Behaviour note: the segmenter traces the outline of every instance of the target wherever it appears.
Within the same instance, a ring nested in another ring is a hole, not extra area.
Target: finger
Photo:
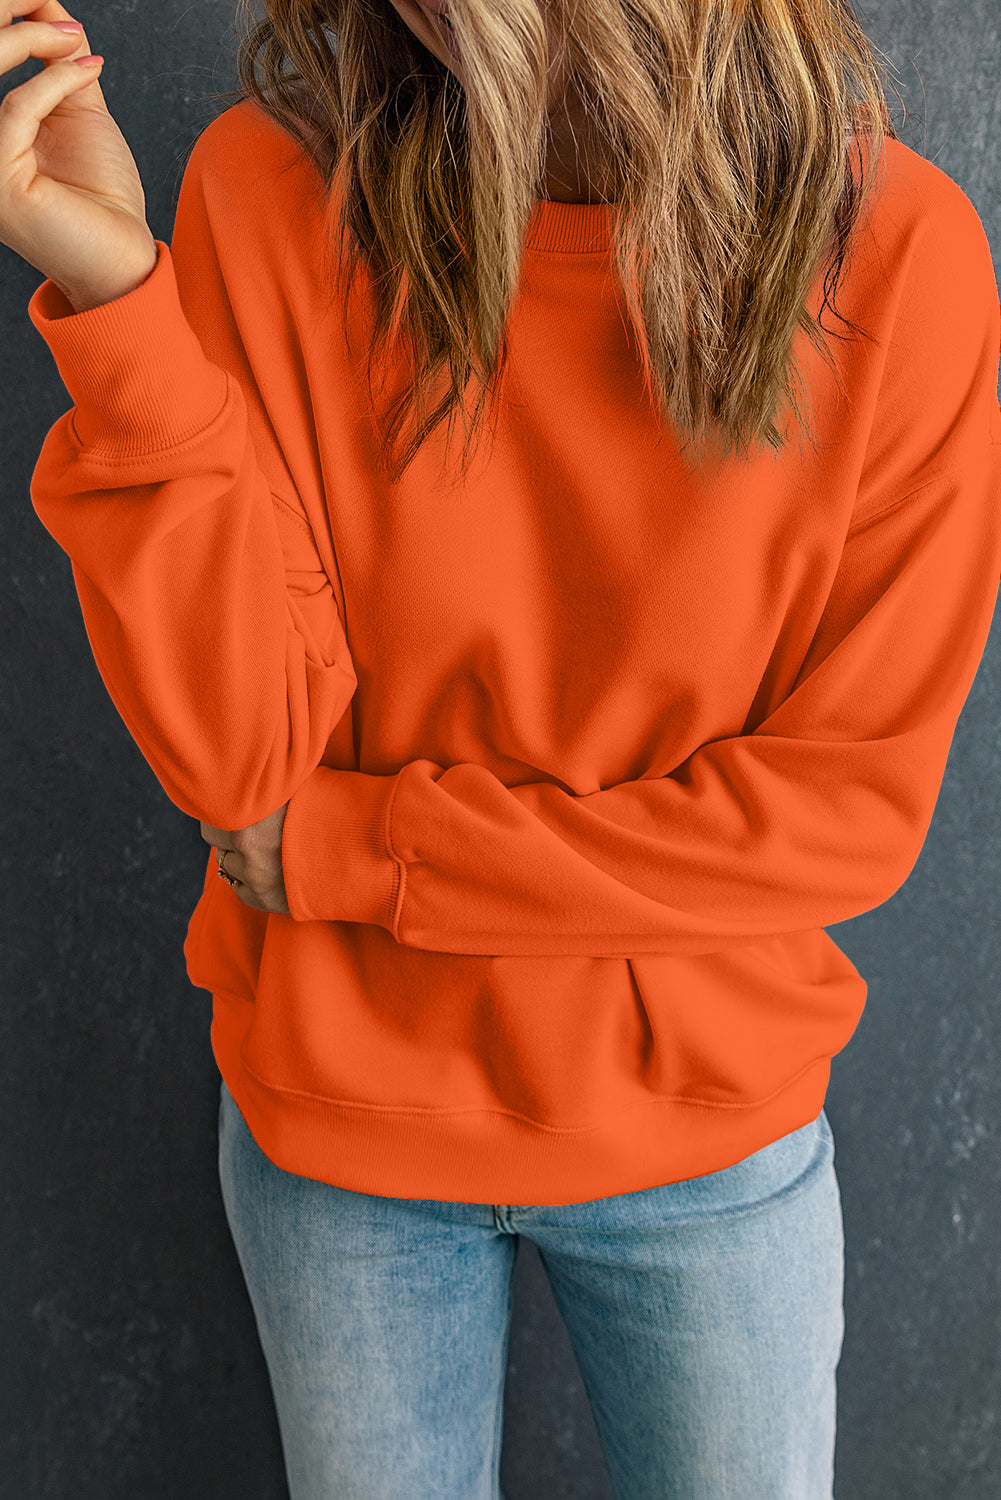
[[[231,877],[246,885],[248,873],[245,861],[239,853],[229,848],[215,846],[217,863],[225,876]]]
[[[58,0],[46,0],[41,4],[31,4],[20,0],[0,0],[0,12],[23,20],[48,22],[72,20],[79,21],[79,17],[70,11]]]
[[[46,0],[46,4],[28,9],[22,0],[0,0],[0,71],[8,72],[31,57],[37,57],[46,62],[46,68],[91,54],[91,49],[86,30],[81,22],[56,0]],[[73,22],[81,28],[74,32],[61,31],[52,23]],[[11,15],[18,21],[4,21]]]
[[[263,898],[251,885],[241,883],[233,888],[234,893],[243,904],[256,910],[269,911],[271,908],[267,900]]]
[[[231,835],[230,831],[218,828],[203,821],[200,825],[201,836],[207,842],[216,847],[234,847],[231,841]]]
[[[0,27],[0,78],[32,56],[45,60],[45,68],[5,93],[0,101],[0,159],[9,167],[20,162],[29,161],[43,123],[59,104],[70,101],[78,94],[97,82],[103,68],[103,61],[79,66],[74,59],[88,57],[90,45],[78,35],[66,35],[48,26],[22,23],[15,27]]]

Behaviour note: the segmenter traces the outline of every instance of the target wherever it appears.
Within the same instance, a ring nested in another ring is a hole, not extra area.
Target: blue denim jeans
[[[564,1206],[493,1205],[367,1195],[289,1173],[264,1156],[223,1082],[219,1116],[219,1173],[225,1211],[253,1308],[275,1403],[291,1500],[502,1500],[499,1480],[505,1371],[511,1322],[513,1272],[519,1235],[534,1242],[573,1346],[616,1500],[832,1500],[837,1368],[843,1340],[844,1238],[833,1137],[826,1113],[724,1170],[650,1189]]]

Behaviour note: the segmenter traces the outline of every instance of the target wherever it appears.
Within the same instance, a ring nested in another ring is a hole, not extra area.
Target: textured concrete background
[[[209,1046],[210,996],[187,983],[181,946],[201,885],[206,853],[197,825],[169,803],[108,699],[87,644],[68,561],[32,513],[27,484],[45,434],[69,404],[55,367],[25,312],[40,275],[0,245],[2,582],[3,936],[0,954],[0,1183],[4,1195],[0,1228],[0,1500],[285,1500],[287,1493],[267,1375],[219,1194],[215,1160],[218,1075]],[[1001,1153],[1001,924],[999,920],[1001,625],[996,625],[957,731],[932,827],[913,875],[890,903],[831,931],[869,981],[868,1007],[848,1047],[835,1059],[826,1108],[834,1130],[846,1228],[846,1338],[839,1374],[837,1500],[996,1500],[1001,1491]],[[883,0],[857,12],[890,61],[911,119],[889,98],[902,138],[963,186],[1001,254],[1001,16],[997,0]],[[235,83],[231,4],[113,0],[77,7],[95,49],[108,56],[101,86],[141,168],[153,233],[170,241],[179,155],[209,115],[204,95]],[[536,1250],[521,1241],[508,1379],[502,1477],[507,1500],[609,1500],[611,1494],[579,1374]],[[4,93],[39,67],[32,62],[0,82]]]

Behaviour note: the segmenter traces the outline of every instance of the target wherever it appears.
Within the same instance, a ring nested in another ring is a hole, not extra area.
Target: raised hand
[[[44,68],[0,99],[0,240],[57,285],[78,313],[124,296],[144,281],[156,266],[157,248],[145,216],[145,196],[134,157],[107,107],[98,79],[102,64],[76,65],[92,51],[85,32],[65,33],[51,23],[74,20],[58,0],[34,6],[31,0],[0,0],[0,78],[32,57],[44,59]]]

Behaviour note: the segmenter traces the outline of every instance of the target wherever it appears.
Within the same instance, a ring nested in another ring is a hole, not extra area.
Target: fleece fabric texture
[[[695,465],[646,394],[639,348],[612,260],[612,205],[538,201],[527,233],[496,430],[465,485],[442,482],[443,424],[397,485],[382,480],[365,366],[373,305],[365,278],[344,298],[323,283],[323,179],[286,131],[248,101],[230,108],[200,133],[184,173],[172,239],[146,281],[122,299],[78,314],[48,279],[27,307],[73,403],[48,431],[30,485],[36,515],[68,557],[95,663],[118,712],[169,799],[187,816],[225,830],[248,827],[288,803],[282,855],[290,916],[252,909],[218,876],[212,848],[183,947],[190,981],[212,995],[211,1043],[218,1066],[263,1152],[288,1171],[382,1197],[558,1205],[643,1189],[725,1168],[814,1118],[865,1004],[867,983],[825,929],[886,903],[910,876],[930,826],[954,732],[989,638],[1001,569],[1001,311],[990,245],[973,203],[944,172],[898,141],[887,141],[878,193],[854,241],[836,311],[871,335],[859,338],[825,310],[833,368],[796,334],[813,443],[783,415],[784,450]],[[391,393],[406,386],[408,359],[385,370]]]

